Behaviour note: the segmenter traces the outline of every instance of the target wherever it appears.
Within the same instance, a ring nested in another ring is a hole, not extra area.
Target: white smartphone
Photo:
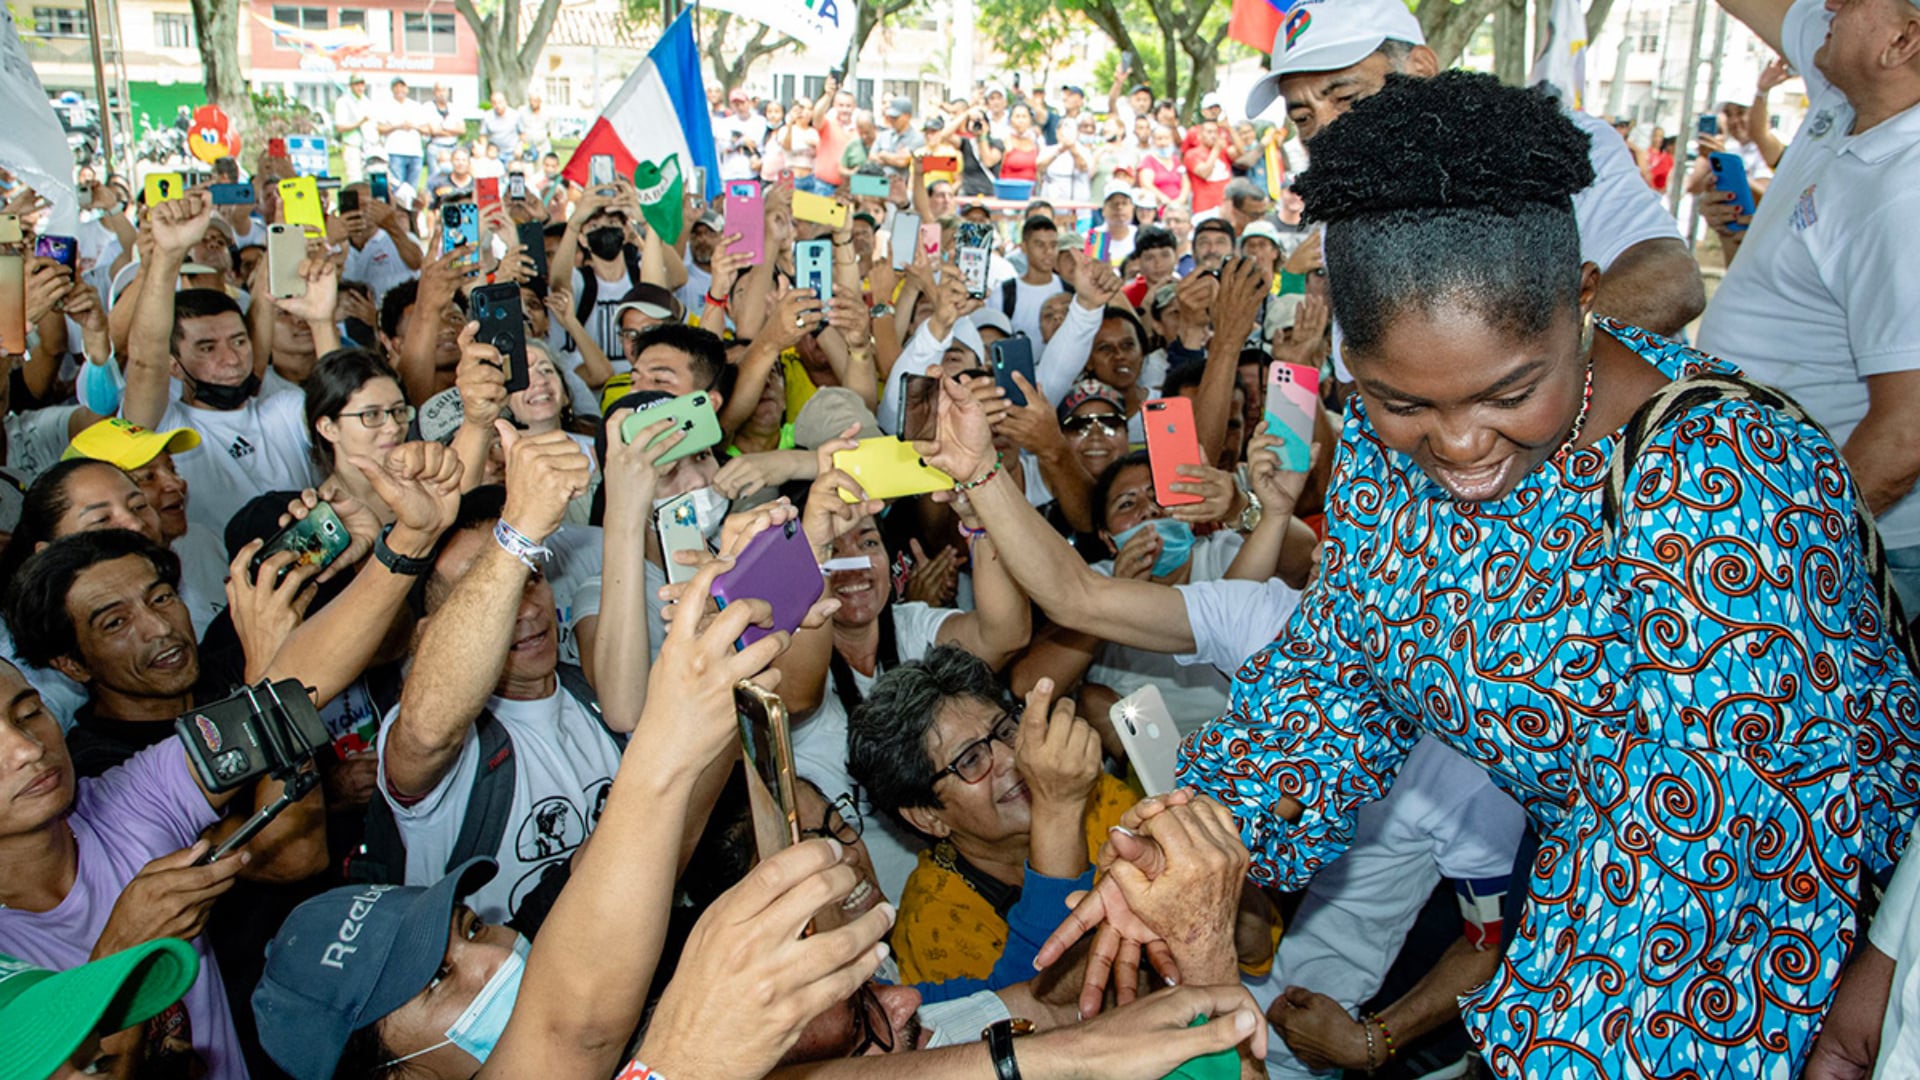
[[[694,551],[703,556],[710,553],[698,524],[692,491],[676,497],[663,505],[656,511],[656,523],[667,577],[670,583],[678,583],[690,580],[698,573],[698,567],[680,565],[675,556],[679,551]]]
[[[1156,685],[1148,685],[1118,701],[1110,708],[1109,718],[1147,795],[1156,796],[1172,791],[1178,786],[1175,774],[1180,734]]]
[[[895,270],[904,270],[914,258],[921,224],[920,215],[912,212],[899,212],[893,217],[889,245],[892,265]]]

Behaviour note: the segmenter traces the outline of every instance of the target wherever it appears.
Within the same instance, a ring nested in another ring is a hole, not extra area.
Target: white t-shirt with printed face
[[[1736,364],[1752,377],[1790,394],[1843,445],[1868,411],[1867,378],[1920,368],[1920,339],[1911,331],[1910,309],[1920,290],[1920,184],[1920,107],[1913,107],[1861,133],[1851,134],[1855,111],[1815,66],[1812,55],[1824,42],[1831,14],[1813,0],[1799,0],[1784,19],[1784,53],[1808,82],[1809,116],[1784,155],[1737,255],[1702,319],[1698,343],[1703,350]],[[1889,549],[1920,545],[1920,494],[1909,494],[1876,519]]]
[[[201,447],[174,455],[177,470],[190,486],[188,518],[222,536],[230,517],[256,495],[273,490],[301,490],[318,482],[309,454],[310,442],[304,419],[305,395],[295,392],[283,392],[250,399],[239,409],[223,411],[192,407],[175,399],[169,402],[156,430],[190,427],[201,435]]]
[[[486,706],[511,735],[515,765],[514,792],[507,827],[495,856],[501,866],[497,876],[466,901],[486,922],[499,923],[512,916],[549,866],[571,856],[597,824],[621,755],[601,725],[562,688],[553,694],[540,700],[516,701],[490,696]],[[453,767],[424,798],[409,806],[393,798],[385,767],[385,749],[400,707],[393,708],[380,729],[380,790],[392,809],[407,851],[406,885],[430,885],[443,877],[464,820],[479,759],[479,736],[471,726]]]

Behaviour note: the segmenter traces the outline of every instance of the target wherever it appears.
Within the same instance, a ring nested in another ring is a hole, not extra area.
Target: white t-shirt
[[[1878,1080],[1911,1076],[1920,1060],[1920,966],[1915,965],[1920,956],[1920,904],[1920,858],[1901,859],[1868,935],[1874,947],[1893,960],[1895,965],[1882,1024],[1878,1063],[1873,1075]],[[1920,827],[1909,839],[1908,850],[1913,852],[1920,841]]]
[[[1041,197],[1054,202],[1090,202],[1092,195],[1092,176],[1090,172],[1081,169],[1071,153],[1063,151],[1050,162],[1044,172],[1042,182]]]
[[[1228,703],[1228,680],[1221,673],[1201,665],[1184,664],[1171,655],[1107,642],[1100,647],[1086,675],[1086,681],[1105,685],[1123,697],[1149,684],[1157,685],[1182,737],[1225,713]],[[1197,541],[1192,549],[1190,581],[1209,582],[1222,578],[1243,543],[1241,535],[1231,530],[1221,530]],[[1092,565],[1095,571],[1111,577],[1113,563],[1109,559]]]
[[[617,279],[596,278],[595,306],[582,321],[584,327],[608,358],[615,373],[630,372],[631,366],[619,339],[619,324],[614,314],[623,297],[632,289],[632,282],[624,270]],[[582,268],[574,268],[571,279],[572,294],[577,304],[582,296],[585,282]]]
[[[513,802],[500,848],[494,855],[501,867],[496,877],[466,901],[482,919],[495,924],[509,919],[549,865],[571,856],[597,823],[621,755],[599,722],[558,685],[553,696],[521,702],[491,696],[485,706],[511,735],[515,765]],[[392,809],[407,850],[406,885],[428,886],[442,878],[465,816],[479,757],[479,735],[471,726],[454,765],[422,800],[403,806],[391,793],[385,768],[385,747],[400,709],[397,705],[386,716],[379,735],[380,789]]]
[[[1007,314],[1016,333],[1024,333],[1038,347],[1042,346],[1040,311],[1043,305],[1048,299],[1064,290],[1064,284],[1056,273],[1049,282],[1041,285],[1031,285],[1022,278],[1013,278],[1015,291],[1013,311]]]
[[[1911,333],[1908,310],[1920,292],[1920,190],[1911,181],[1920,166],[1920,107],[1913,107],[1859,134],[1850,134],[1855,111],[1813,64],[1813,53],[1824,41],[1831,15],[1812,0],[1799,0],[1787,14],[1782,32],[1785,55],[1806,78],[1810,104],[1807,119],[1782,159],[1737,256],[1707,309],[1699,333],[1699,347],[1739,366],[1750,376],[1790,394],[1843,445],[1867,413],[1867,378],[1920,368],[1920,340]],[[1886,546],[1894,549],[1920,545],[1920,495],[1910,494],[1876,518]]]
[[[58,463],[70,441],[69,426],[78,405],[62,405],[10,413],[4,419],[7,442],[5,465],[19,477],[23,484],[30,485],[43,473]]]
[[[196,638],[203,637],[207,628],[228,605],[225,584],[229,566],[222,535],[197,522],[189,521],[187,532],[169,546],[181,563],[180,597],[188,608]],[[194,500],[189,492],[189,505]]]
[[[204,525],[221,537],[231,516],[256,495],[273,490],[298,490],[313,486],[317,479],[309,455],[309,438],[304,419],[305,396],[293,391],[252,398],[237,410],[223,411],[191,407],[177,400],[169,402],[156,430],[191,427],[202,436],[201,447],[175,455],[176,468],[189,485],[188,520]]]
[[[847,769],[849,719],[829,676],[822,704],[806,716],[793,719],[794,764],[798,775],[814,783],[830,802],[857,789]],[[897,901],[925,843],[872,806],[863,792],[858,793],[859,810],[865,824],[863,835],[882,892]],[[901,662],[923,659],[934,646],[941,624],[961,611],[951,608],[935,608],[921,602],[894,602],[891,607]],[[881,672],[870,678],[855,669],[852,673],[855,686],[864,698]]]
[[[415,278],[418,273],[404,262],[391,236],[385,230],[374,232],[364,247],[348,246],[343,276],[345,280],[363,282],[372,290],[377,304],[391,288]]]
[[[600,607],[600,588],[603,548],[603,529],[592,525],[566,524],[544,542],[553,552],[553,558],[546,569],[556,612],[561,662],[579,665],[579,647],[574,632],[576,624],[582,619],[597,615]]]

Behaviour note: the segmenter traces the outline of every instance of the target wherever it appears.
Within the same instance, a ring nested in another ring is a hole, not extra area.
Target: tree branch
[[[531,72],[544,47],[560,7],[560,0],[543,0],[518,56],[522,70]],[[515,4],[519,0],[508,0]]]
[[[1596,40],[1604,27],[1607,18],[1613,5],[1613,0],[1592,0],[1586,16],[1587,38],[1589,42]]]

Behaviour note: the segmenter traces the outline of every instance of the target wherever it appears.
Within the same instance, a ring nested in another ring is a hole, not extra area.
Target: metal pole
[[[98,0],[86,0],[88,24],[93,31],[92,65],[101,135],[101,157],[107,166],[106,170],[95,170],[101,173],[113,171],[113,149],[111,116],[112,104],[109,100],[106,87],[104,54],[106,37],[100,31]]]
[[[1725,10],[1716,6],[1715,34],[1713,52],[1709,62],[1708,85],[1705,106],[1710,109],[1715,108],[1718,100],[1722,66],[1722,55],[1724,50],[1727,31],[1727,15]],[[1690,246],[1695,242],[1700,218],[1699,204],[1697,198],[1691,207],[1685,235]]]
[[[1683,134],[1685,125],[1691,122],[1695,111],[1697,73],[1700,65],[1706,17],[1707,0],[1694,0],[1694,9],[1690,52],[1683,87],[1681,110],[1681,122]],[[1690,170],[1692,145],[1683,135],[1678,144],[1681,151],[1677,158],[1673,175],[1680,181],[1671,184],[1668,198],[1670,211],[1677,219],[1679,204],[1685,188],[1684,178]]]
[[[1607,110],[1609,117],[1616,119],[1621,116],[1625,107],[1625,87],[1631,51],[1637,44],[1632,30],[1633,26],[1634,3],[1630,0],[1622,28],[1622,41],[1616,55],[1615,69],[1608,93]]]

